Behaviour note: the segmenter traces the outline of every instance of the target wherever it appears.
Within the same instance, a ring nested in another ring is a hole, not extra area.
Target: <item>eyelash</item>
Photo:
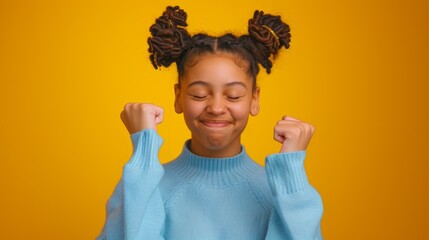
[[[192,97],[193,98],[197,100],[203,100],[207,97],[205,96],[203,96],[191,95]]]
[[[196,95],[192,95],[190,96],[196,100],[201,101],[206,99],[208,97],[206,96],[200,96]],[[231,101],[236,101],[240,99],[242,97],[240,96],[227,96],[226,98]]]
[[[227,98],[230,100],[235,101],[240,99],[242,97],[238,96],[236,97],[228,96]]]

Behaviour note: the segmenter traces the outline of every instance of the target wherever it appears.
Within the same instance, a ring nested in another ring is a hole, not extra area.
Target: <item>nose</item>
[[[226,111],[226,105],[225,100],[223,97],[219,96],[212,96],[207,103],[207,109],[206,107],[207,112],[212,114],[215,115],[221,115],[225,113]]]

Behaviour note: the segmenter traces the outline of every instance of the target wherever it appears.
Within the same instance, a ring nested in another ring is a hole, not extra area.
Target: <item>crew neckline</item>
[[[190,145],[190,140],[187,140],[184,145],[181,154],[176,159],[171,162],[166,164],[166,168],[171,168],[175,173],[189,182],[216,187],[224,187],[233,185],[248,181],[248,179],[256,174],[262,168],[249,157],[243,145],[241,148],[241,152],[235,156],[223,158],[214,158],[199,156],[190,151],[189,147]]]

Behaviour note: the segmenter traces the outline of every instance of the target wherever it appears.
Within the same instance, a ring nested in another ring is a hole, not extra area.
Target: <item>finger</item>
[[[293,120],[279,120],[276,125],[287,126],[294,126],[304,123],[299,121]]]
[[[158,125],[158,124],[162,123],[163,119],[162,117],[156,117],[155,120],[155,124]]]
[[[155,114],[155,122],[157,125],[161,123],[162,123],[164,117],[164,113],[162,110],[158,112]]]
[[[287,136],[285,135],[287,134],[286,129],[282,127],[276,126],[274,129],[274,139],[279,142],[282,143],[286,140]]]
[[[120,118],[123,122],[124,120],[124,111],[121,111],[120,116]]]
[[[282,120],[292,121],[299,122],[303,122],[301,120],[294,118],[290,116],[284,115],[286,116],[283,116]]]
[[[275,130],[274,132],[274,140],[275,140],[280,143],[282,144],[285,140],[285,137],[284,137],[276,132]]]
[[[124,110],[128,110],[134,105],[136,105],[134,103],[130,102],[126,103],[124,106]]]

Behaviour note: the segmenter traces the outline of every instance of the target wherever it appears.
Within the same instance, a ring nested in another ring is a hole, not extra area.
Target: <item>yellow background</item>
[[[193,33],[203,31],[213,34],[219,34],[229,30],[239,34],[245,33],[248,21],[256,8],[280,16],[291,25],[292,40],[290,50],[281,52],[271,75],[261,74],[259,80],[261,88],[261,114],[251,120],[243,138],[243,143],[252,157],[262,164],[266,155],[277,151],[280,147],[272,138],[272,129],[278,119],[287,114],[311,123],[317,128],[309,148],[306,166],[310,180],[323,197],[325,209],[322,224],[324,239],[429,239],[428,154],[428,74],[429,14],[427,1],[371,0],[350,1],[316,0],[238,1],[221,0],[212,2],[194,1],[179,1],[188,14],[189,31]],[[0,6],[0,125],[1,239],[94,239],[104,224],[106,202],[121,174],[122,167],[131,155],[130,139],[118,116],[126,102],[152,102],[165,108],[165,121],[158,129],[165,141],[159,157],[166,163],[180,153],[183,143],[189,136],[181,115],[175,115],[173,108],[173,85],[176,80],[175,67],[155,71],[148,60],[147,46],[148,28],[169,4],[176,5],[176,1],[34,1],[28,0],[8,1],[2,0]]]

